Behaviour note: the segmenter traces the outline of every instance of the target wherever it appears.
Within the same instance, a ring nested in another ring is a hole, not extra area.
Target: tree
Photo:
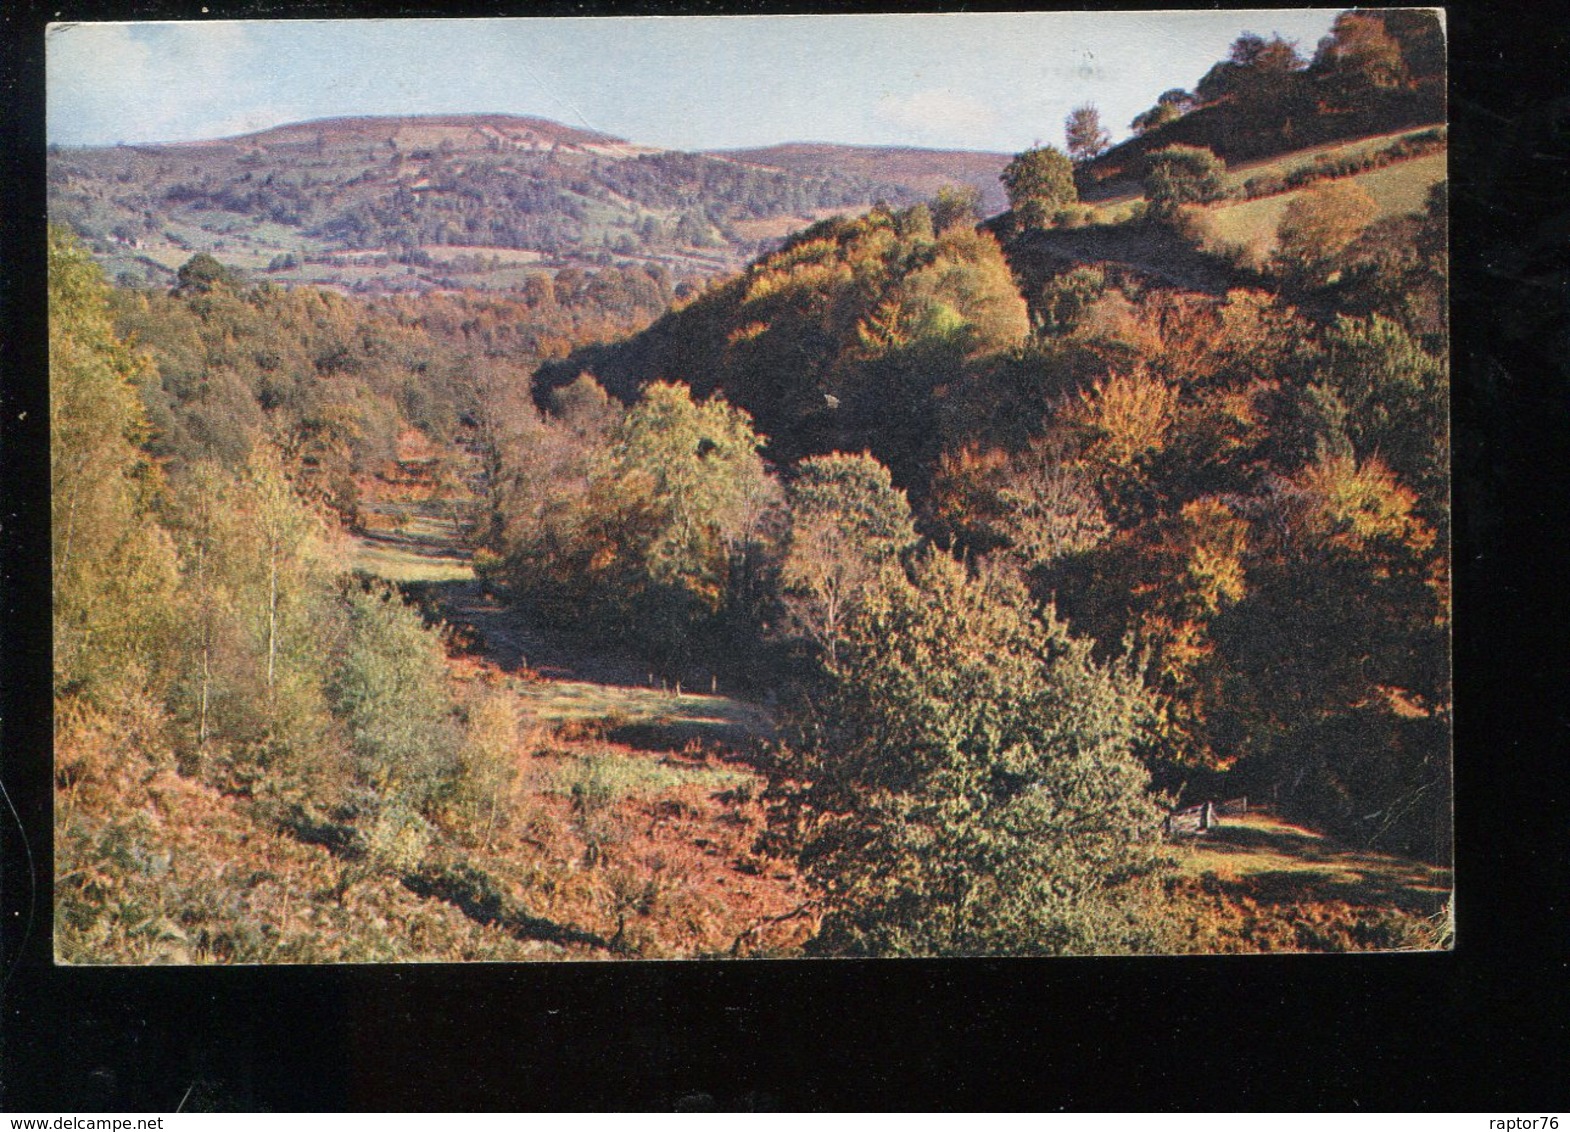
[[[1201,104],[1213,103],[1234,96],[1244,101],[1267,100],[1281,93],[1284,78],[1302,70],[1306,64],[1293,42],[1274,34],[1268,41],[1256,33],[1248,32],[1239,37],[1230,47],[1228,58],[1212,67],[1195,87],[1195,98]]]
[[[1017,221],[1025,227],[1044,227],[1058,210],[1078,202],[1078,194],[1073,177],[1073,167],[1068,157],[1052,146],[1042,146],[1023,151],[1011,160],[1000,175]]]
[[[1130,129],[1138,136],[1157,130],[1179,119],[1182,115],[1177,106],[1163,103],[1158,104],[1136,116],[1130,123]]]
[[[839,652],[847,626],[886,570],[899,564],[900,556],[916,542],[915,528],[904,493],[894,488],[888,470],[869,455],[835,454],[804,459],[797,465],[787,490],[791,530],[780,575],[791,623],[820,649],[826,669],[838,672]]]
[[[1430,354],[1398,324],[1377,314],[1366,320],[1340,317],[1326,334],[1327,354],[1323,377],[1345,410],[1344,427],[1358,460],[1379,458],[1408,484],[1423,491],[1430,514],[1436,517],[1445,510],[1448,463],[1448,383],[1444,360]]]
[[[954,226],[973,226],[981,215],[981,191],[972,185],[960,186],[946,186],[939,189],[929,206],[933,230],[939,234]]]
[[[1370,194],[1353,180],[1343,180],[1316,185],[1294,197],[1283,213],[1277,229],[1278,259],[1285,268],[1310,286],[1324,282],[1337,257],[1367,226],[1377,213],[1377,206]]]
[[[1400,42],[1388,32],[1385,21],[1376,14],[1365,14],[1348,11],[1337,16],[1330,35],[1321,42],[1315,61],[1316,67],[1331,76],[1343,97],[1353,97],[1370,89],[1386,89],[1401,86],[1409,77]]]
[[[997,494],[1003,513],[1000,525],[1017,557],[1026,568],[1050,567],[1064,557],[1093,549],[1113,532],[1090,475],[1049,444],[1038,441],[1010,462],[1007,476]]]
[[[1180,118],[1194,107],[1196,100],[1194,95],[1181,88],[1171,88],[1160,95],[1155,106],[1136,117],[1129,127],[1137,134],[1142,135],[1165,125]]]
[[[748,415],[717,396],[702,402],[694,401],[686,385],[659,381],[648,387],[617,428],[607,474],[648,517],[648,540],[635,551],[650,582],[680,588],[712,611],[718,609],[723,599],[731,553],[750,533],[761,511],[768,484],[759,454],[760,438],[753,432]]]
[[[1208,148],[1178,145],[1161,149],[1150,155],[1144,186],[1151,213],[1161,218],[1173,217],[1181,205],[1207,203],[1218,198],[1224,190],[1225,163]]]
[[[445,657],[438,637],[424,628],[419,614],[388,586],[378,585],[349,595],[349,633],[335,688],[336,706],[348,725],[359,780],[371,790],[379,806],[429,811],[457,781],[462,743],[449,686]]]
[[[193,256],[178,269],[176,290],[182,293],[206,293],[219,286],[234,288],[242,282],[237,271],[224,265],[210,254],[203,252]]]
[[[1071,160],[1077,164],[1096,158],[1110,146],[1111,134],[1102,126],[1098,109],[1092,103],[1085,103],[1072,109],[1065,121],[1066,150]]]
[[[987,568],[975,576],[946,555],[929,554],[917,563],[912,577],[879,589],[855,622],[840,679],[799,742],[797,769],[813,784],[786,809],[802,846],[802,863],[822,893],[824,913],[814,952],[857,956],[1094,953],[1151,948],[1159,935],[1149,915],[1158,858],[1159,811],[1136,753],[1155,710],[1139,681],[1120,667],[1099,665],[1050,610],[1038,610],[1011,575]]]
[[[160,472],[139,447],[147,428],[136,385],[148,377],[148,363],[117,336],[110,320],[103,274],[76,240],[62,229],[50,228],[48,254],[51,435],[52,580],[56,691],[95,697],[115,687],[160,688],[168,673],[177,577],[174,547],[155,519],[154,507],[163,489]]]

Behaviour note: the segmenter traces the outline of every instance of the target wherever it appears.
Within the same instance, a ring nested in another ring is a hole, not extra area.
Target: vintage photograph
[[[54,764],[54,958],[69,965],[507,962],[1427,951],[1453,947],[1446,36],[1440,9],[1378,8],[965,14],[53,23],[47,37]]]

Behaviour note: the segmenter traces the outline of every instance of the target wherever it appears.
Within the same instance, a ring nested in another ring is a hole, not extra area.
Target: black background
[[[1456,5],[1447,10],[1451,53],[1457,732],[1458,947],[1452,954],[1054,960],[710,963],[198,969],[53,968],[50,949],[50,778],[43,26],[48,19],[716,13],[846,10],[817,4],[402,4],[194,2],[78,3],[11,0],[0,11],[5,53],[0,92],[0,260],[3,494],[0,498],[0,773],[4,871],[0,875],[0,1109],[26,1111],[272,1110],[639,1109],[1415,1110],[1540,1113],[1568,1107],[1570,993],[1567,759],[1570,701],[1565,651],[1570,390],[1570,21],[1526,5]]]

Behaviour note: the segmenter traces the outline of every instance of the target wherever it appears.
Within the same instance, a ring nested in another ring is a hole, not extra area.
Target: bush
[[[1162,219],[1171,218],[1180,205],[1207,203],[1218,199],[1224,191],[1225,163],[1208,148],[1174,145],[1152,153],[1144,182],[1145,195],[1152,213]]]
[[[1367,191],[1354,182],[1336,182],[1306,191],[1288,205],[1278,226],[1278,258],[1285,272],[1297,276],[1306,286],[1324,283],[1338,256],[1367,226],[1377,213],[1377,206]]]

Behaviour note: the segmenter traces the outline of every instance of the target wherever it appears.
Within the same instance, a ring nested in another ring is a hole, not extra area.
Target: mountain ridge
[[[785,235],[835,213],[856,213],[881,200],[900,207],[931,197],[942,187],[975,187],[990,210],[1004,205],[996,177],[1008,157],[974,152],[798,143],[740,151],[691,152],[658,148],[541,118],[490,113],[343,117],[286,123],[243,135],[175,143],[88,147],[50,146],[48,168],[50,217],[75,228],[113,277],[137,284],[168,285],[179,265],[198,251],[276,282],[375,292],[441,289],[513,290],[531,273],[574,267],[615,267],[661,271],[695,282],[739,269]]]

